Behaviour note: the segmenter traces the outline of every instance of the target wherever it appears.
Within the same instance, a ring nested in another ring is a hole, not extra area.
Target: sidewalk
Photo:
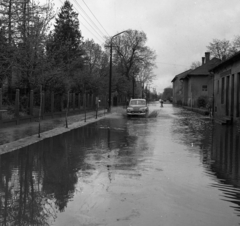
[[[203,115],[209,115],[209,111],[207,109],[201,108],[194,108],[186,106],[182,106],[183,108],[191,111],[196,112]]]
[[[68,128],[66,128],[66,121],[65,117],[57,117],[57,118],[41,120],[40,125],[40,138],[39,135],[39,122],[37,121],[30,122],[24,123],[17,125],[0,128],[0,154],[1,154],[16,150],[24,146],[27,146],[49,137],[51,137],[68,131],[72,129],[80,127],[99,120],[103,118],[106,114],[106,110],[100,110],[96,119],[96,111],[87,112],[86,117],[86,123],[85,120],[85,114],[80,112],[80,114],[68,116],[67,119]]]

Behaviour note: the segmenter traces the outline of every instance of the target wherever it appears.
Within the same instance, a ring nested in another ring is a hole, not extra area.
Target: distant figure
[[[129,99],[127,97],[126,99],[126,109],[128,107],[129,103]]]
[[[159,99],[160,105],[160,107],[163,107],[163,100],[161,99]]]

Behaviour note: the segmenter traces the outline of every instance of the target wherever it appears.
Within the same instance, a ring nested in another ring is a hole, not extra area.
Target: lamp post
[[[109,79],[109,94],[108,103],[109,105],[108,112],[111,112],[111,93],[112,77],[112,49],[113,45],[112,42],[113,38],[125,32],[127,32],[127,30],[123,31],[111,37],[110,42],[110,64]]]

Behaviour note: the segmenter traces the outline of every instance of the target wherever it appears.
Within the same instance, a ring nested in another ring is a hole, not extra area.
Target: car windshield
[[[130,103],[130,105],[146,105],[146,101],[144,100],[131,100]]]

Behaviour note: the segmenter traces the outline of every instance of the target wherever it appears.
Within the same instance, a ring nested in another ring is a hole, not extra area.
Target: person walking
[[[163,107],[163,100],[161,99],[159,99],[160,105],[160,107]]]

